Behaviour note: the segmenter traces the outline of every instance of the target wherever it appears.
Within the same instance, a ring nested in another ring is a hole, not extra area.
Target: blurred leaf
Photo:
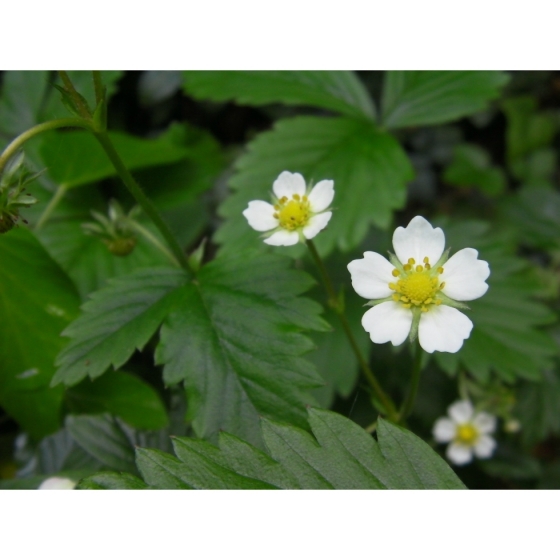
[[[184,88],[188,94],[200,99],[210,99],[216,101],[228,101],[233,100],[240,104],[259,105],[278,103],[314,106],[332,110],[350,116],[365,116],[371,118],[375,115],[375,109],[367,91],[355,74],[347,71],[186,71],[184,75]]]
[[[220,212],[228,220],[217,233],[216,240],[224,245],[223,251],[236,252],[245,247],[263,246],[258,234],[249,227],[242,213],[251,200],[270,200],[273,182],[282,171],[300,172],[309,181],[317,182],[323,179],[333,179],[335,183],[335,197],[333,203],[333,215],[326,230],[318,235],[316,241],[319,250],[323,255],[333,250],[336,244],[342,251],[347,251],[362,242],[371,223],[385,229],[391,224],[393,211],[403,207],[406,197],[406,183],[413,178],[413,169],[404,151],[393,137],[377,130],[368,122],[345,118],[298,117],[277,122],[273,131],[262,134],[249,145],[247,154],[241,157],[236,164],[237,172],[229,182],[235,192],[222,204]]]
[[[115,490],[133,490],[146,489],[147,485],[139,478],[129,473],[115,473],[107,472],[105,473],[99,473],[89,477],[78,484],[76,489],[81,490],[94,490],[98,489]]]
[[[489,475],[498,478],[519,480],[536,479],[541,476],[541,466],[538,460],[533,457],[524,454],[510,445],[501,443],[498,447],[496,452],[491,459],[479,462],[480,468]]]
[[[537,98],[530,96],[523,96],[505,100],[502,105],[507,121],[506,137],[508,162],[512,171],[516,178],[529,182],[535,179],[550,176],[555,166],[542,166],[543,160],[543,155],[537,156],[537,162],[531,160],[537,152],[545,153],[544,158],[552,157],[555,164],[555,153],[541,150],[548,148],[552,142],[559,128],[558,118],[550,113],[537,111]]]
[[[174,443],[178,459],[165,453],[144,449],[137,449],[137,463],[144,479],[151,487],[159,488],[238,489],[250,488],[365,489],[371,488],[432,489],[465,489],[463,485],[449,466],[422,440],[408,431],[379,419],[379,444],[374,438],[348,419],[329,411],[309,409],[309,422],[316,438],[298,428],[262,419],[263,434],[270,456],[227,434],[221,434],[218,448],[206,442],[185,438],[177,438]]]
[[[477,187],[485,194],[492,197],[502,194],[506,186],[506,177],[504,172],[499,166],[492,166],[489,154],[482,148],[474,144],[460,144],[454,148],[454,158],[450,165],[445,169],[443,176],[443,180],[452,185],[462,187]]]
[[[509,76],[503,72],[485,71],[391,71],[386,74],[382,97],[382,124],[389,129],[440,124],[458,119],[485,109],[489,101],[498,97],[501,89],[509,80]]]
[[[82,131],[67,131],[45,134],[41,150],[41,154],[49,173],[50,177],[60,185],[70,188],[86,185],[118,174],[100,145],[91,133]],[[174,163],[188,156],[188,148],[177,145],[173,140],[173,132],[168,132],[155,139],[146,139],[137,137],[121,132],[109,132],[109,136],[121,158],[129,171],[141,168]]]
[[[178,288],[186,282],[187,278],[184,272],[175,268],[160,268],[156,269],[142,269],[130,275],[111,280],[106,288],[92,294],[91,299],[83,305],[83,314],[63,332],[63,336],[68,336],[72,339],[57,359],[58,370],[53,379],[53,384],[63,382],[67,385],[74,385],[88,376],[92,379],[101,376],[112,364],[116,370],[127,361],[136,349],[142,349],[158,328],[164,318],[177,301]]]
[[[133,444],[119,423],[109,415],[96,416],[80,415],[68,415],[66,419],[66,427],[78,445],[83,448],[86,452],[111,469],[136,472]]]
[[[0,314],[2,321],[0,328],[0,354],[3,358],[0,373],[0,404],[20,425],[34,437],[39,438],[58,429],[62,390],[49,387],[55,369],[53,365],[54,359],[65,343],[59,334],[77,314],[79,301],[74,287],[65,274],[48,255],[32,234],[23,226],[0,237],[0,257],[2,264],[0,271]]]
[[[435,353],[435,359],[444,370],[454,375],[462,365],[482,383],[489,381],[492,370],[506,382],[514,382],[518,377],[535,380],[540,378],[542,371],[551,365],[551,359],[558,351],[550,335],[536,328],[555,321],[555,316],[547,307],[533,299],[539,293],[540,285],[533,275],[528,274],[529,263],[515,255],[516,248],[514,243],[497,232],[493,233],[490,224],[479,221],[438,220],[446,235],[446,245],[452,247],[454,252],[466,247],[473,247],[479,251],[479,258],[489,262],[491,274],[487,281],[490,287],[488,291],[482,298],[468,303],[470,308],[465,314],[470,317],[474,325],[471,335],[457,354]]]
[[[543,471],[542,477],[538,484],[537,489],[543,489],[556,490],[560,489],[560,461],[557,460],[544,466]]]
[[[527,382],[521,385],[518,394],[518,402],[513,414],[518,418],[521,424],[521,438],[524,444],[533,445],[544,440],[551,435],[560,435],[560,416],[557,412],[560,408],[560,373],[557,368],[545,371],[540,382]]]
[[[560,247],[560,194],[555,190],[548,188],[541,188],[523,187],[512,196],[502,201],[502,209],[514,232],[519,238],[520,242],[527,246],[548,250]]]
[[[108,412],[121,418],[130,425],[136,428],[150,430],[157,430],[167,425],[168,420],[165,408],[158,394],[152,387],[136,376],[120,371],[116,371],[93,381],[87,379],[76,386],[67,390],[66,397],[70,403],[74,412],[89,414],[103,412]]]
[[[319,316],[321,309],[315,302],[298,296],[312,285],[312,279],[302,272],[288,269],[289,259],[270,255],[258,256],[246,252],[235,256],[221,257],[202,267],[195,282],[181,289],[181,302],[166,318],[160,332],[160,342],[156,352],[157,363],[164,364],[164,379],[168,385],[185,380],[189,404],[189,416],[198,437],[215,438],[220,430],[225,430],[257,444],[261,441],[257,422],[260,414],[305,425],[305,406],[311,399],[303,391],[321,382],[312,364],[299,356],[313,347],[311,341],[300,334],[301,329],[326,329],[326,323]]]

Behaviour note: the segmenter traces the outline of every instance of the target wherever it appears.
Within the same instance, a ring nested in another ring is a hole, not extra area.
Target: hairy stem
[[[349,341],[351,347],[360,365],[362,371],[377,398],[383,405],[390,420],[396,421],[398,418],[398,412],[391,398],[385,393],[376,377],[372,371],[359,348],[347,319],[339,303],[336,292],[323,262],[314,244],[311,240],[307,240],[307,244],[316,265],[321,275],[328,298],[328,305],[337,313],[343,329]]]
[[[175,258],[186,271],[193,272],[186,257],[177,241],[161,217],[158,211],[152,202],[145,194],[141,188],[136,182],[121,159],[108,135],[105,131],[94,131],[94,135],[101,145],[112,163],[123,182],[145,213],[157,227],[166,241],[171,251]]]
[[[62,183],[57,189],[38,220],[35,226],[35,230],[39,230],[43,227],[66,193],[68,188]]]
[[[410,386],[409,391],[399,413],[399,422],[402,424],[411,413],[415,402],[419,386],[421,370],[422,354],[422,348],[417,337],[415,343],[414,359]]]

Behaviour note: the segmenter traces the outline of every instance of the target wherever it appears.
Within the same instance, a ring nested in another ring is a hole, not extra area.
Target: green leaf
[[[243,488],[366,489],[370,488],[429,489],[465,489],[451,468],[428,445],[415,435],[380,419],[378,431],[379,443],[369,434],[348,419],[329,411],[309,409],[309,419],[315,438],[302,429],[262,419],[263,434],[268,450],[267,454],[228,434],[221,434],[218,448],[209,443],[186,438],[175,438],[174,445],[178,459],[160,451],[137,449],[137,463],[144,479],[153,488],[191,488],[210,489],[219,488],[238,489]]]
[[[167,316],[162,327],[156,357],[158,363],[164,364],[164,379],[169,385],[184,380],[189,399],[189,414],[198,437],[215,438],[220,430],[225,430],[258,444],[260,440],[258,417],[264,415],[305,425],[305,407],[311,400],[303,391],[320,383],[320,379],[311,363],[300,356],[312,348],[312,342],[300,333],[301,329],[325,329],[327,324],[319,317],[320,306],[310,300],[296,297],[311,286],[312,280],[305,273],[289,269],[289,260],[282,257],[242,253],[235,256],[217,258],[202,268],[195,283],[186,285],[181,291],[182,302]]]
[[[241,104],[260,105],[279,103],[320,107],[351,116],[364,116],[374,118],[375,109],[367,91],[355,74],[348,71],[186,71],[184,75],[184,90],[198,99],[210,99],[216,101],[228,101],[233,100]]]
[[[506,139],[508,164],[516,178],[529,182],[535,179],[550,177],[554,171],[554,165],[542,165],[542,151],[550,146],[559,128],[559,121],[550,113],[537,111],[538,103],[536,98],[531,96],[522,96],[503,101],[502,105],[507,121]],[[541,159],[540,166],[531,161],[535,154]],[[552,151],[552,161],[556,160],[555,153]]]
[[[139,478],[129,473],[118,473],[107,472],[103,473],[99,473],[81,480],[75,489],[80,490],[94,490],[98,489],[115,490],[137,490],[146,489],[147,485]]]
[[[127,435],[123,428],[115,419],[108,415],[97,416],[93,415],[68,415],[66,419],[66,426],[76,443],[90,455],[111,469],[136,472],[133,443]]]
[[[487,71],[391,71],[386,74],[382,97],[382,124],[389,129],[439,124],[459,119],[485,109],[489,101],[498,97],[501,89],[509,80],[509,76],[503,72]]]
[[[41,155],[51,178],[60,185],[70,188],[81,186],[110,177],[115,176],[117,172],[98,142],[91,133],[83,131],[68,131],[63,133],[59,132],[54,132],[44,135],[44,139],[41,149]],[[185,158],[188,154],[187,148],[178,145],[172,140],[173,134],[165,134],[156,139],[144,139],[120,132],[110,132],[109,136],[125,165],[130,171],[142,168],[173,163]]]
[[[130,275],[112,280],[106,288],[92,294],[91,298],[83,307],[84,313],[63,332],[63,336],[68,336],[72,339],[57,359],[56,363],[59,367],[53,379],[53,385],[63,382],[67,385],[74,385],[88,376],[92,379],[101,376],[112,364],[116,370],[125,363],[136,349],[142,349],[158,328],[164,318],[177,301],[177,289],[187,281],[186,273],[174,268],[141,269]]]
[[[134,375],[118,371],[102,377],[93,381],[85,380],[76,386],[67,390],[66,397],[74,412],[90,413],[108,412],[123,419],[128,424],[138,429],[155,430],[162,428],[167,425],[168,421],[166,411],[160,397],[152,387]]]
[[[223,251],[236,252],[241,248],[263,245],[258,233],[250,228],[242,213],[251,200],[270,200],[273,182],[283,170],[302,173],[307,181],[317,182],[323,179],[333,179],[335,183],[335,197],[333,203],[333,215],[326,230],[317,235],[316,242],[321,254],[329,253],[337,245],[342,251],[348,251],[363,240],[371,223],[385,229],[391,224],[393,211],[404,206],[406,197],[406,183],[413,178],[413,169],[404,151],[393,137],[377,130],[368,122],[345,118],[298,117],[277,122],[273,131],[262,134],[250,144],[248,153],[241,157],[236,164],[237,172],[229,182],[235,193],[228,198],[220,208],[220,212],[227,220],[216,236],[216,240],[224,245]]]
[[[513,226],[513,230],[522,244],[541,249],[548,250],[560,248],[560,208],[560,195],[556,190],[549,188],[524,187],[518,190],[515,195],[502,201],[502,211],[509,223]]]
[[[468,246],[479,250],[479,258],[490,264],[489,291],[481,298],[469,303],[470,310],[465,312],[471,319],[474,325],[470,338],[466,340],[461,350],[457,354],[436,353],[435,358],[439,365],[450,374],[456,373],[461,365],[483,383],[489,381],[492,370],[506,382],[514,382],[518,377],[535,380],[540,378],[542,371],[551,365],[551,359],[557,352],[556,345],[550,336],[537,328],[555,321],[555,315],[544,305],[533,300],[540,290],[540,284],[530,272],[528,262],[516,256],[516,246],[511,240],[498,232],[492,232],[490,224],[478,221],[448,221],[438,220],[446,235],[446,244],[453,247],[454,252]]]
[[[499,166],[492,166],[489,154],[484,149],[477,145],[473,144],[460,144],[454,148],[454,158],[450,165],[445,169],[443,176],[444,181],[452,185],[462,187],[475,187],[479,188],[481,192],[489,196],[494,197],[501,194],[505,190],[506,184],[506,177],[504,172]]]
[[[540,382],[524,382],[519,389],[518,400],[514,412],[515,417],[519,419],[521,426],[521,439],[525,445],[534,445],[552,435],[558,435],[560,431],[560,418],[558,412],[560,405],[560,373],[557,368],[545,371]]]
[[[55,357],[65,343],[59,334],[77,314],[79,301],[74,287],[65,274],[49,256],[27,228],[22,227],[0,236],[0,257],[2,264],[0,271],[0,315],[2,319],[0,330],[0,354],[2,358],[2,366],[0,370],[0,402],[3,408],[27,431],[34,437],[39,438],[58,429],[60,409],[63,394],[61,389],[53,389],[49,387],[55,369],[53,365]]]

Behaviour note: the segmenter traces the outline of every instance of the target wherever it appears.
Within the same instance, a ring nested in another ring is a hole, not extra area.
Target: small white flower
[[[77,483],[69,478],[57,477],[51,477],[44,480],[41,484],[38,489],[41,490],[67,490],[74,489]]]
[[[497,445],[495,440],[489,435],[496,430],[496,417],[485,412],[475,413],[472,404],[467,399],[453,403],[448,409],[449,418],[445,417],[437,420],[433,429],[434,438],[439,443],[450,443],[446,451],[446,455],[450,461],[457,465],[463,465],[472,461],[473,454],[480,459],[489,458],[493,453]]]
[[[408,335],[412,342],[418,335],[421,347],[430,354],[435,351],[456,353],[469,336],[473,326],[469,318],[455,308],[467,308],[461,302],[477,299],[486,293],[488,286],[485,281],[490,273],[488,263],[477,259],[478,252],[470,247],[460,250],[448,260],[448,251],[444,252],[445,238],[442,228],[433,228],[429,222],[419,215],[410,221],[406,228],[398,227],[393,234],[393,245],[396,255],[390,255],[391,262],[376,252],[364,252],[364,258],[352,261],[348,266],[355,291],[361,296],[368,299],[373,307],[363,315],[362,324],[374,343],[384,343],[390,341],[396,346],[404,342]]]
[[[307,239],[311,239],[327,226],[332,214],[329,208],[334,196],[334,180],[322,180],[311,189],[307,189],[302,174],[283,171],[273,183],[273,204],[258,200],[249,202],[248,208],[244,210],[243,214],[252,228],[260,232],[268,232],[264,242],[270,245],[281,245],[285,246],[294,245]]]

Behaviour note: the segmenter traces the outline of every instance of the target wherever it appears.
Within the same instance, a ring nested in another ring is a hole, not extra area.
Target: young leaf
[[[112,490],[136,490],[147,489],[148,487],[141,479],[129,473],[122,473],[102,472],[89,477],[79,482],[75,489],[82,490],[97,490],[101,489]]]
[[[186,71],[184,75],[184,90],[198,99],[210,99],[216,101],[226,101],[233,100],[241,104],[260,105],[279,103],[314,106],[332,110],[350,116],[359,116],[374,117],[375,109],[367,91],[355,74],[347,71]]]
[[[165,408],[157,392],[149,385],[136,376],[121,371],[117,371],[92,381],[87,379],[66,391],[66,399],[75,412],[90,414],[104,412],[108,412],[123,419],[128,424],[135,428],[149,430],[158,430],[167,425],[168,420]]]
[[[439,124],[455,120],[485,109],[489,101],[498,97],[500,90],[509,80],[509,76],[503,72],[487,71],[391,71],[386,74],[382,97],[382,124],[389,129]]]
[[[57,430],[63,393],[61,389],[48,388],[54,373],[53,360],[65,343],[59,334],[77,314],[79,301],[75,288],[65,274],[50,257],[28,229],[22,227],[0,236],[0,257],[2,264],[0,271],[0,315],[2,319],[0,327],[0,353],[2,360],[0,371],[0,404],[24,429],[37,439]]]
[[[288,259],[271,255],[257,256],[253,253],[243,253],[230,257],[219,257],[201,269],[196,282],[181,288],[181,303],[167,316],[162,327],[155,359],[164,365],[164,380],[170,385],[184,380],[189,398],[189,415],[198,436],[208,438],[215,437],[219,430],[226,430],[259,445],[258,416],[264,415],[301,424],[305,423],[305,406],[311,399],[302,391],[322,383],[312,365],[300,356],[312,348],[312,342],[300,333],[301,329],[325,329],[327,324],[319,317],[320,307],[309,299],[296,297],[312,285],[312,279],[302,272],[289,269]]]
[[[218,448],[208,443],[187,438],[177,438],[174,443],[177,458],[159,451],[144,449],[137,449],[137,463],[146,483],[155,488],[274,488],[297,489],[357,489],[380,488],[409,489],[464,489],[464,486],[444,460],[419,438],[406,430],[380,419],[378,426],[379,443],[368,433],[348,419],[330,411],[309,409],[309,421],[315,438],[299,428],[266,420],[262,421],[263,434],[268,450],[266,454],[227,434],[221,434]],[[125,487],[126,480],[118,481],[117,475],[113,475],[117,488]],[[93,477],[81,483],[90,485]]]
[[[84,313],[62,333],[72,339],[57,359],[58,370],[53,379],[53,385],[63,382],[67,385],[74,385],[89,375],[92,380],[103,374],[111,364],[116,369],[125,363],[136,349],[142,349],[157,329],[177,300],[178,288],[186,283],[187,277],[184,272],[174,268],[141,269],[133,274],[110,281],[107,287],[93,294],[88,302],[83,305]]]
[[[337,245],[345,252],[363,241],[371,223],[386,229],[391,222],[393,211],[404,206],[406,195],[406,183],[413,178],[413,170],[409,160],[399,144],[391,135],[378,131],[369,122],[345,118],[298,117],[277,122],[273,131],[262,134],[250,144],[248,153],[241,157],[236,164],[237,172],[229,182],[235,193],[225,201],[219,212],[228,220],[215,236],[226,252],[236,252],[242,248],[262,244],[257,234],[247,224],[242,212],[251,200],[270,200],[273,182],[283,170],[302,173],[307,180],[317,182],[323,179],[334,179],[335,195],[333,203],[333,216],[326,230],[317,235],[317,245],[321,253],[326,254]]]

